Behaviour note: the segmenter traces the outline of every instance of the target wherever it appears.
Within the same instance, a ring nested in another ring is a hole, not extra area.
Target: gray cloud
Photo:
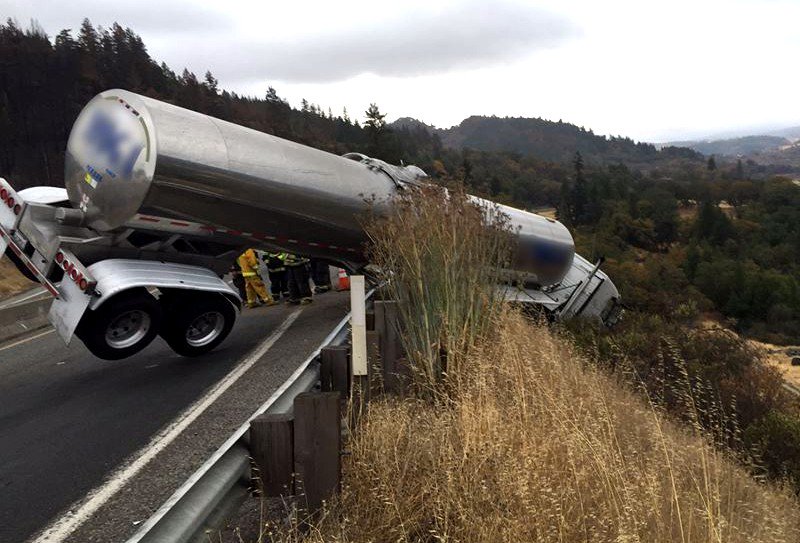
[[[102,26],[108,28],[115,22],[142,34],[183,35],[205,31],[217,31],[233,27],[232,19],[224,14],[206,7],[193,4],[187,0],[174,0],[168,1],[149,0],[145,1],[127,0],[112,2],[100,2],[89,0],[75,0],[63,2],[54,2],[42,0],[25,1],[13,0],[0,0],[0,14],[17,20],[23,27],[27,27],[31,19],[35,19],[51,36],[68,27],[73,30],[73,34],[77,33],[84,18],[89,18],[94,26]]]
[[[478,68],[512,61],[538,50],[557,46],[579,32],[568,20],[540,8],[516,4],[508,0],[471,0],[436,11],[428,10],[420,14],[406,13],[397,20],[364,17],[361,26],[344,28],[325,34],[299,34],[295,40],[271,41],[267,30],[263,39],[238,37],[235,31],[235,12],[225,11],[225,5],[209,2],[204,5],[186,0],[121,0],[101,3],[91,0],[56,1],[46,0],[0,0],[0,12],[26,26],[34,17],[52,37],[64,27],[77,32],[84,17],[88,17],[95,26],[110,27],[115,21],[141,34],[159,61],[164,59],[179,72],[185,65],[200,73],[209,68],[226,85],[243,85],[267,80],[297,83],[321,83],[339,81],[364,73],[400,77],[442,73],[460,69]],[[302,29],[302,22],[294,19],[285,22]]]
[[[365,73],[387,76],[411,76],[440,73],[460,69],[481,67],[511,61],[537,50],[556,46],[577,34],[577,29],[566,20],[544,10],[499,2],[471,2],[433,15],[428,14],[380,24],[365,22],[363,29],[304,38],[295,42],[266,43],[262,42],[244,43],[219,39],[200,44],[188,52],[194,60],[190,64],[209,66],[219,78],[242,83],[267,80],[320,83],[337,81]]]

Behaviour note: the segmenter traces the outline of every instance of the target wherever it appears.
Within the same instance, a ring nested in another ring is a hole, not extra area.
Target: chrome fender
[[[88,267],[89,272],[96,282],[95,293],[88,309],[95,310],[101,306],[110,298],[119,293],[135,287],[195,290],[209,292],[218,292],[227,298],[240,311],[243,304],[238,292],[209,269],[196,266],[148,260],[110,259],[95,263]]]

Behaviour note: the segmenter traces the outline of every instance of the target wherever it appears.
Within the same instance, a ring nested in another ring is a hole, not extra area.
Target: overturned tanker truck
[[[122,90],[109,90],[93,98],[79,115],[69,136],[65,168],[65,188],[35,187],[16,192],[8,181],[0,179],[0,257],[5,253],[28,278],[40,282],[55,298],[48,317],[66,344],[76,335],[96,357],[121,360],[141,350],[160,334],[176,353],[192,357],[208,352],[226,338],[242,305],[238,293],[221,278],[245,246],[285,251],[319,258],[356,272],[368,265],[363,249],[366,237],[360,221],[369,197],[379,212],[388,208],[395,193],[425,182],[425,172],[414,166],[397,167],[359,154],[335,155]],[[519,234],[519,282],[499,286],[513,302],[536,304],[557,320],[581,315],[613,323],[619,314],[619,292],[600,269],[574,253],[573,239],[562,223],[501,205]]]

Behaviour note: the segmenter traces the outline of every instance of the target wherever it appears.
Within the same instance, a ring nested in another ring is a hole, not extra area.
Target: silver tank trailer
[[[405,184],[426,177],[423,171],[413,166],[397,167],[356,154],[345,158],[130,92],[116,89],[100,93],[83,108],[71,131],[66,154],[65,183],[72,205],[85,213],[88,226],[104,232],[120,227],[139,213],[193,221],[236,232],[269,246],[358,267],[366,263],[362,248],[366,238],[361,222],[370,199],[378,212],[385,211],[392,197]],[[505,206],[501,207],[519,233],[520,249],[517,268],[528,275],[528,279],[545,286],[557,282],[569,271],[574,253],[573,237],[561,223],[530,213]]]

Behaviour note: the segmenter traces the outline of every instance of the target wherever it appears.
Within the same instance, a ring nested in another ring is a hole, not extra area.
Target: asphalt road
[[[110,362],[94,358],[77,339],[67,348],[53,332],[38,331],[31,340],[0,346],[0,542],[9,543],[25,541],[97,486],[120,464],[145,445],[166,425],[229,372],[295,309],[282,306],[245,311],[239,318],[231,335],[217,350],[202,357],[189,359],[176,356],[159,337],[144,351],[126,360]],[[294,365],[300,363],[318,335],[322,338],[346,311],[346,295],[331,293],[303,311],[286,337],[283,352],[273,355],[280,361],[289,360],[284,372],[264,373],[252,401],[267,399],[264,391],[280,385]],[[234,420],[252,411],[256,404],[243,406],[239,414],[219,429],[214,439],[221,439],[246,419]],[[324,328],[308,338],[302,328],[311,329],[316,321]],[[192,429],[195,436],[203,430]],[[277,364],[265,359],[264,364]]]

